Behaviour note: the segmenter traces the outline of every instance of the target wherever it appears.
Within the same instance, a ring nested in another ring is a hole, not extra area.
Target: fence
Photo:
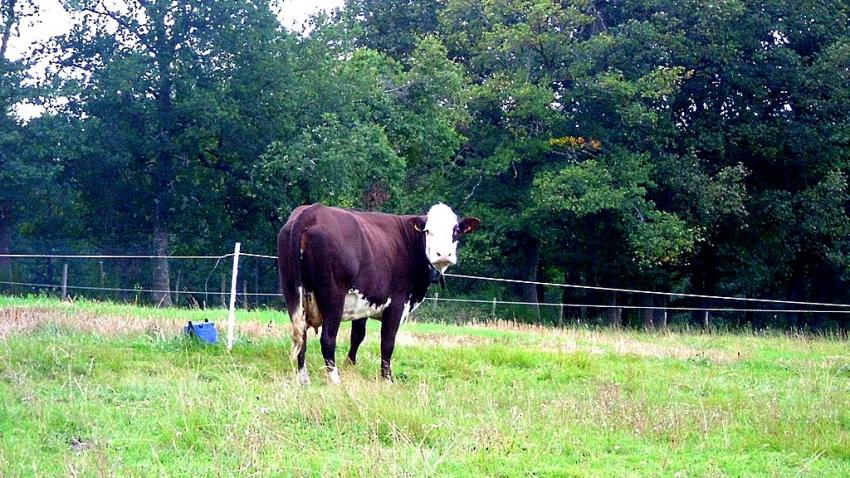
[[[233,252],[221,255],[184,255],[164,256],[150,255],[40,254],[0,254],[0,258],[23,260],[65,260],[62,265],[61,282],[0,280],[0,285],[41,290],[46,289],[60,290],[63,300],[69,297],[69,291],[79,291],[142,294],[143,293],[176,295],[178,304],[180,295],[188,296],[198,304],[196,297],[204,296],[203,307],[207,306],[209,296],[222,298],[222,304],[228,308],[227,347],[232,348],[235,332],[235,312],[240,294],[244,305],[249,305],[252,297],[258,305],[260,298],[274,298],[280,300],[279,292],[260,292],[260,272],[259,261],[276,261],[274,256],[241,252],[241,243],[236,243]],[[668,313],[703,313],[703,325],[709,327],[711,314],[723,313],[814,314],[843,315],[850,314],[850,304],[769,299],[656,291],[499,278],[462,274],[447,273],[446,277],[492,284],[532,285],[542,287],[611,293],[638,294],[663,297],[668,300],[693,299],[744,303],[745,307],[726,306],[650,305],[606,304],[575,302],[561,300],[557,302],[504,300],[498,298],[440,297],[438,290],[425,299],[435,306],[439,304],[468,304],[489,309],[490,317],[496,317],[496,307],[528,307],[553,309],[557,311],[557,325],[563,325],[564,311],[580,309],[652,311],[663,313],[662,324],[666,326]],[[177,274],[175,288],[167,290],[139,287],[107,287],[104,283],[103,260],[149,260],[153,259],[216,261],[204,282],[203,290],[180,287],[181,273]],[[98,260],[100,267],[100,285],[69,285],[69,269],[67,260]],[[220,263],[226,259],[232,259],[229,290],[225,289],[226,275],[221,276],[221,288],[217,291],[209,291],[208,286],[209,280]],[[239,292],[240,259],[250,258],[255,260],[254,291],[248,292],[247,280],[242,282],[243,289]],[[747,307],[751,304],[760,304],[760,307]],[[277,290],[275,271],[273,281]],[[275,263],[269,262],[273,272]],[[49,268],[52,275],[56,269]],[[264,282],[268,288],[269,279]]]

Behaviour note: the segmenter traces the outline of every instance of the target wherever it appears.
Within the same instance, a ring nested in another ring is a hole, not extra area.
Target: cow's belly
[[[391,299],[387,299],[386,303],[380,304],[371,303],[362,295],[356,289],[352,289],[346,294],[344,302],[342,318],[343,321],[357,320],[357,319],[378,317],[390,306]]]

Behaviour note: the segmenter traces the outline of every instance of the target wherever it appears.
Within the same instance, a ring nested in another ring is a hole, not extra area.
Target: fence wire
[[[677,312],[726,312],[836,314],[850,314],[850,304],[798,301],[698,294],[654,291],[634,289],[560,283],[489,277],[465,274],[447,273],[446,277],[497,283],[522,284],[550,287],[652,295],[676,298],[691,298],[798,306],[846,308],[848,310],[821,309],[776,308],[705,307],[653,306],[516,301],[493,299],[454,298],[431,296],[424,299],[429,301],[486,305],[577,308],[648,310],[663,310]],[[180,255],[172,256],[150,255],[40,254],[2,254],[0,258],[21,259],[163,259],[186,260],[216,260],[216,267],[222,259],[234,257],[234,253],[219,255]],[[198,296],[225,296],[231,294],[225,291],[171,290],[140,288],[102,287],[65,284],[64,289],[71,290],[137,293],[174,294]],[[0,281],[4,285],[50,289],[63,289],[63,284],[35,282]],[[280,297],[279,292],[249,292],[243,291],[236,294],[245,297]],[[277,260],[276,256],[241,252],[238,256],[262,259]]]

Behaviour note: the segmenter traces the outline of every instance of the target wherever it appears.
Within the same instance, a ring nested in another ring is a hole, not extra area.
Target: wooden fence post
[[[174,303],[179,306],[180,296],[180,287],[181,277],[182,271],[178,271],[175,283],[175,299]]]
[[[563,326],[564,306],[565,305],[561,304],[559,306],[559,311],[558,322],[557,324],[558,328],[562,328]]]
[[[243,306],[247,308],[250,306],[249,301],[247,285],[247,280],[243,280],[242,283]]]
[[[226,274],[222,273],[221,276],[220,296],[221,300],[222,306],[227,306],[227,299],[225,294],[226,290]]]
[[[68,267],[68,263],[63,264],[62,288],[61,290],[62,300],[67,300],[68,296],[67,291]]]

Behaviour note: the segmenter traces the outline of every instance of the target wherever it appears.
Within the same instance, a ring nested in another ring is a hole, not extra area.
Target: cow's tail
[[[292,329],[291,333],[293,346],[291,353],[291,361],[296,362],[298,355],[305,346],[304,338],[307,327],[305,307],[305,292],[303,283],[301,261],[302,261],[301,238],[309,224],[302,208],[298,208],[293,213],[278,237],[278,264],[280,285],[287,304],[288,310],[292,323]]]
[[[295,363],[300,352],[305,345],[304,341],[304,337],[307,327],[304,305],[304,295],[303,286],[297,288],[297,296],[298,294],[296,310],[291,312],[292,328],[291,333],[293,345],[291,352],[291,361]]]

